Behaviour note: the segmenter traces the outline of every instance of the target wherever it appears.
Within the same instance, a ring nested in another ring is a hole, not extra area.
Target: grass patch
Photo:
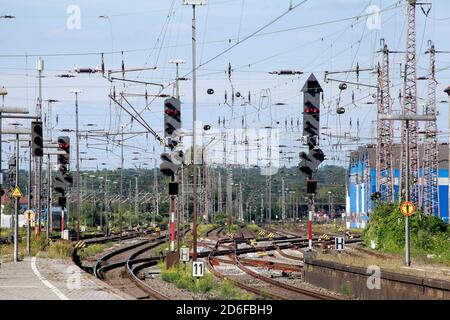
[[[254,295],[243,290],[242,290],[234,285],[229,281],[225,279],[221,281],[216,294],[218,299],[223,300],[254,300],[255,296]]]
[[[191,292],[198,293],[204,293],[208,292],[212,290],[214,286],[214,277],[206,269],[204,277],[198,279],[192,278],[192,264],[190,263],[186,265],[186,267],[179,265],[178,267],[174,267],[167,269],[165,264],[162,260],[158,265],[161,271],[161,277],[164,281],[169,282],[175,284],[177,288],[185,289]]]
[[[258,233],[261,230],[258,225],[254,224],[249,224],[248,226],[247,224],[247,229],[248,229],[254,233]]]
[[[72,242],[68,240],[56,240],[58,241],[52,243],[48,246],[48,250],[46,253],[47,257],[52,258],[62,259],[69,258],[71,257],[73,249]]]
[[[86,259],[89,257],[94,256],[99,253],[104,251],[105,249],[110,248],[113,244],[110,242],[102,244],[94,244],[87,247],[79,251],[79,257],[82,259]]]
[[[46,250],[49,244],[45,234],[41,234],[38,239],[32,230],[30,237],[30,256],[35,256],[38,252]],[[27,251],[26,230],[24,234],[23,229],[22,232],[19,232],[19,259],[21,259],[27,255]],[[9,256],[12,258],[14,248],[12,243],[5,245],[0,245],[0,255]]]

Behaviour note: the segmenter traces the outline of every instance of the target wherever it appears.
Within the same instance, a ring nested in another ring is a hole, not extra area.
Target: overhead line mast
[[[379,115],[388,115],[392,113],[392,109],[390,87],[391,86],[389,72],[389,49],[383,38],[381,41],[382,64],[378,66],[378,83],[379,87],[378,94],[378,106],[377,151],[377,155],[376,172],[377,176],[376,181],[376,191],[381,193],[382,200],[393,203],[394,201],[394,181],[393,158],[393,147],[392,143],[393,139],[393,130],[392,123],[389,121],[379,119]]]
[[[430,215],[438,215],[440,218],[439,201],[439,187],[438,183],[439,161],[438,147],[437,130],[437,125],[435,120],[433,121],[426,121],[425,126],[424,159],[423,164],[423,180],[422,184],[423,192],[423,209],[425,214]],[[435,78],[435,58],[436,52],[435,47],[430,40],[428,52],[430,61],[428,80],[428,95],[425,114],[436,116],[436,92],[437,82]]]

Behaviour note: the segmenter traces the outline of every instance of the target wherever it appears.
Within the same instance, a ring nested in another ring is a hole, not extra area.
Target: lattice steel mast
[[[377,180],[376,190],[380,192],[383,200],[389,202],[394,202],[393,151],[393,129],[391,121],[381,120],[378,119],[377,124],[378,124],[377,155]],[[379,86],[378,101],[378,116],[382,114],[387,115],[392,114],[392,107],[390,90],[389,59],[389,49],[382,38],[381,45],[382,61],[378,68],[378,82]]]
[[[417,81],[416,70],[417,66],[416,55],[416,0],[408,0],[407,13],[407,33],[406,54],[402,108],[402,113],[408,115],[417,115]],[[403,120],[402,125],[401,152],[401,160],[399,186],[399,190],[404,191],[406,189],[402,180],[404,179],[406,170],[410,170],[410,177],[409,182],[411,194],[411,201],[416,202],[421,208],[421,200],[418,182],[419,178],[418,153],[418,136],[419,126],[417,121],[410,121],[409,126],[409,132],[410,142],[407,147],[404,142],[406,137],[406,126]],[[406,163],[406,148],[410,149],[410,163]],[[399,191],[399,200],[404,199],[404,193]]]
[[[426,215],[436,215],[440,216],[439,207],[438,176],[439,157],[438,156],[437,126],[436,121],[427,121],[425,125],[424,159],[423,166],[423,210]],[[428,52],[430,61],[428,80],[428,93],[427,102],[425,110],[425,115],[432,115],[436,116],[436,92],[437,82],[435,78],[435,61],[436,51],[434,46],[430,40]]]

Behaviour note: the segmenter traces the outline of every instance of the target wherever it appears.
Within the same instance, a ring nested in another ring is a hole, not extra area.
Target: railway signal
[[[302,160],[300,164],[299,165],[299,169],[301,173],[307,177],[311,177],[313,173],[315,173],[320,165],[325,159],[325,155],[321,149],[312,149],[309,154],[302,152],[300,156]]]
[[[66,153],[64,154],[58,154],[57,159],[57,163],[61,165],[69,165],[70,159],[70,138],[66,136],[62,136],[58,137],[58,151],[63,151]]]
[[[33,156],[38,157],[43,157],[43,136],[42,121],[34,121],[31,123],[32,133],[32,150]]]
[[[179,138],[174,137],[175,131],[181,128],[181,119],[180,100],[176,98],[169,98],[164,101],[164,132],[165,138],[168,138],[168,147],[172,150],[177,146],[179,142]]]
[[[303,122],[303,136],[307,136],[307,142],[310,151],[315,148],[318,144],[320,132],[320,94],[324,91],[321,87],[314,74],[311,74],[302,89],[304,95]]]
[[[16,160],[14,156],[13,156],[9,159],[8,166],[8,179],[10,186],[14,185],[15,183],[16,164]]]
[[[162,155],[161,153],[161,159],[162,161],[160,165],[160,171],[165,175],[171,177],[173,177],[179,169],[180,165],[174,163],[171,154],[167,153],[163,153]]]
[[[300,153],[301,161],[299,165],[299,170],[307,179],[307,193],[309,196],[309,217],[308,221],[309,241],[309,250],[312,250],[312,220],[315,208],[314,202],[317,185],[317,181],[312,180],[313,173],[316,172],[320,164],[325,160],[325,156],[322,150],[318,148],[320,133],[320,101],[323,90],[320,85],[314,74],[311,74],[302,89],[304,98],[303,117],[303,141],[308,146],[309,152],[308,154],[304,152]]]

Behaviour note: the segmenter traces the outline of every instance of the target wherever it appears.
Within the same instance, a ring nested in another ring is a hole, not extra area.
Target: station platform
[[[37,257],[28,257],[18,263],[8,262],[3,262],[0,267],[0,300],[123,300],[129,298],[115,289],[108,286],[91,275],[83,271],[70,260],[52,259]]]

